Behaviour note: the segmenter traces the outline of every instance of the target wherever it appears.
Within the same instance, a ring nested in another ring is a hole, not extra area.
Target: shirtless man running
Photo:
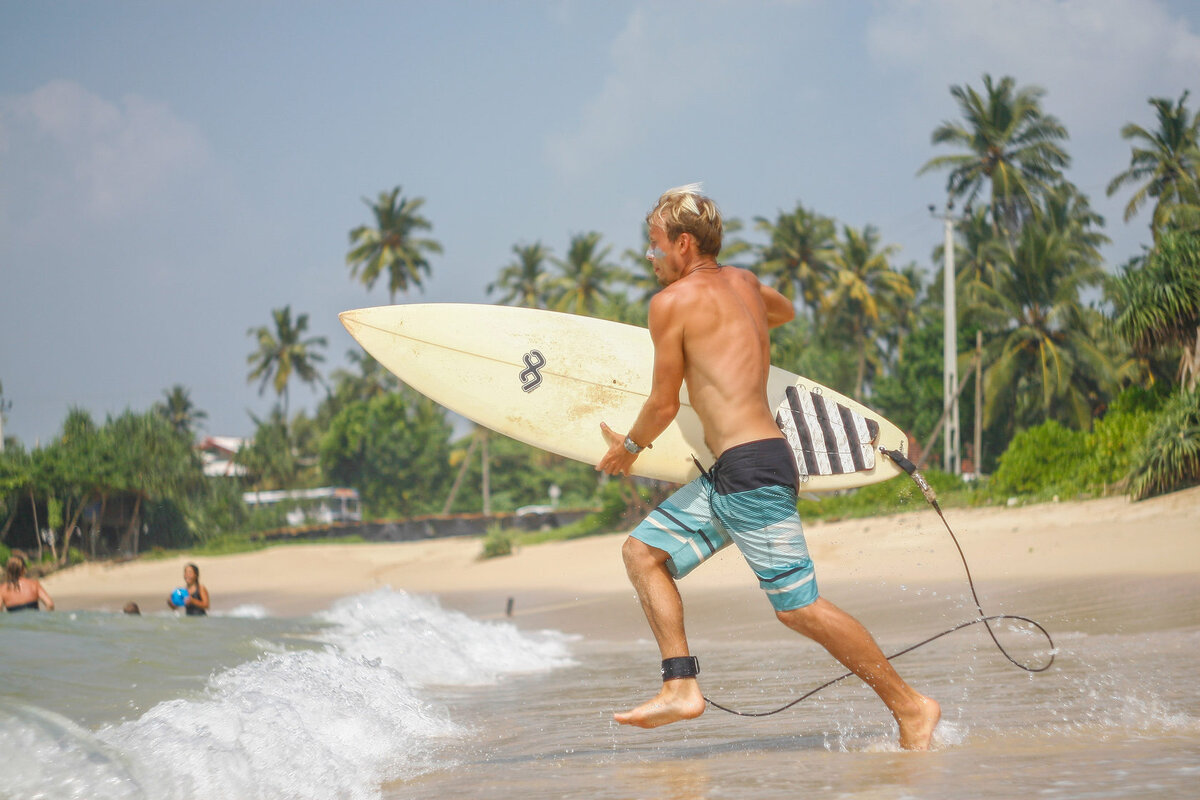
[[[602,431],[611,446],[596,468],[611,475],[628,474],[638,454],[666,429],[678,411],[680,386],[686,382],[690,400],[702,423],[707,446],[719,457],[712,469],[668,498],[634,530],[623,546],[623,560],[662,655],[663,687],[656,697],[632,710],[614,715],[617,722],[650,728],[700,716],[707,706],[697,681],[698,663],[690,654],[684,629],[682,600],[674,583],[730,542],[736,543],[764,589],[780,622],[819,643],[874,690],[890,710],[899,727],[899,744],[904,749],[927,750],[940,715],[939,703],[913,690],[895,671],[865,627],[819,594],[796,508],[798,475],[789,446],[776,424],[765,394],[769,367],[769,330],[793,319],[792,303],[747,270],[718,264],[723,222],[715,204],[692,185],[666,191],[648,216],[650,248],[647,255],[663,288],[649,304],[649,328],[654,346],[653,382],[649,398],[625,436],[602,424]]]

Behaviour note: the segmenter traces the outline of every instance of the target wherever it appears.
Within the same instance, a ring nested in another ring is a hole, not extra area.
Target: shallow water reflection
[[[637,704],[653,693],[657,658],[652,642],[588,638],[572,648],[580,666],[482,691],[462,690],[445,699],[475,731],[473,746],[454,767],[385,788],[388,798],[425,797],[431,791],[480,799],[505,797],[684,798],[826,796],[844,798],[1008,798],[1027,795],[1063,798],[1138,796],[1193,798],[1200,769],[1200,693],[1193,683],[1200,644],[1200,579],[1185,576],[1149,579],[1136,577],[986,586],[980,596],[988,613],[1017,613],[1039,620],[1054,635],[1058,660],[1045,674],[1026,674],[1008,663],[979,626],[940,640],[897,662],[907,680],[941,701],[944,715],[931,753],[902,753],[895,747],[895,725],[872,692],[852,678],[776,716],[748,720],[710,709],[698,720],[647,732],[612,724],[611,711]],[[723,602],[713,596],[689,607],[689,632],[709,696],[735,708],[757,710],[777,707],[842,671],[822,650],[781,629],[764,609],[761,622],[743,607],[744,593]],[[841,587],[835,601],[862,618],[890,652],[975,615],[962,586],[902,590],[899,586]],[[1019,628],[999,628],[996,633],[1021,661],[1045,658],[1045,643]]]

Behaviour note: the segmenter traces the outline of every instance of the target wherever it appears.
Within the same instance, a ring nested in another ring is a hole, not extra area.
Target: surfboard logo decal
[[[519,375],[523,391],[532,392],[542,384],[542,377],[539,370],[547,364],[543,355],[536,349],[524,354],[523,359],[526,369],[522,370]]]

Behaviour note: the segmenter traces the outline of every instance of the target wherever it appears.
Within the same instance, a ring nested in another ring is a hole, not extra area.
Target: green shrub
[[[1086,489],[1104,490],[1112,485],[1121,483],[1128,475],[1133,465],[1136,453],[1146,437],[1154,418],[1153,412],[1139,408],[1129,410],[1111,409],[1106,416],[1096,421],[1093,430],[1086,440],[1086,454],[1079,467],[1076,484]]]
[[[498,525],[492,525],[488,529],[483,539],[483,549],[481,557],[485,559],[502,556],[511,555],[513,551],[514,535],[513,530],[505,529]]]
[[[1136,501],[1200,483],[1200,391],[1186,391],[1181,389],[1168,400],[1159,414],[1154,417],[1144,441],[1135,456],[1130,478],[1130,494]]]
[[[1087,454],[1088,433],[1068,429],[1052,420],[1016,434],[1007,449],[999,458],[999,465],[991,481],[992,491],[1000,496],[1026,494],[1043,495],[1052,493],[1073,494],[1081,490],[1079,476]]]

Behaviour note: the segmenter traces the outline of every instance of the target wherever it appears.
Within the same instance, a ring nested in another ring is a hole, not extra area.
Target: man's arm
[[[778,291],[759,282],[759,289],[766,311],[768,328],[774,328],[791,321],[795,315],[795,309],[792,303]]]
[[[651,301],[649,311],[649,329],[654,348],[654,365],[651,391],[638,416],[627,435],[639,446],[647,447],[668,427],[675,417],[680,407],[679,394],[684,376],[683,325],[673,312],[674,303],[669,295],[658,294]],[[637,456],[624,447],[625,436],[614,431],[602,422],[602,433],[609,442],[609,450],[597,466],[598,470],[611,474],[627,474]]]

